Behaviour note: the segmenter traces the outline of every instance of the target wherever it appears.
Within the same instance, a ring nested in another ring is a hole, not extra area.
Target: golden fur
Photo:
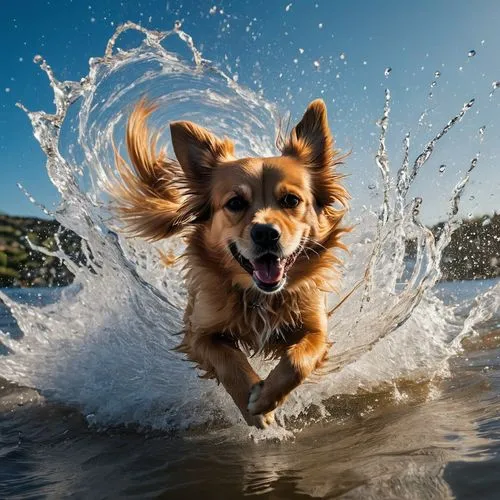
[[[325,104],[320,100],[313,101],[281,147],[281,157],[236,159],[233,144],[228,138],[219,139],[208,131],[190,122],[174,122],[170,125],[173,145],[177,161],[167,158],[164,151],[157,151],[158,135],[148,131],[147,120],[156,107],[142,99],[135,107],[128,121],[126,140],[131,169],[115,148],[116,165],[119,176],[110,189],[118,215],[130,233],[153,241],[181,233],[186,238],[185,268],[189,297],[185,315],[184,337],[178,349],[210,377],[222,383],[249,424],[264,427],[272,421],[273,411],[287,395],[320,365],[327,353],[327,316],[324,292],[333,289],[336,280],[335,267],[338,261],[331,249],[344,247],[338,239],[345,230],[339,226],[349,197],[335,168],[340,162],[328,125]],[[281,359],[266,379],[261,381],[246,359],[251,353],[261,353]],[[273,250],[260,255],[252,229],[256,226],[277,229],[280,238]],[[267,259],[266,283],[259,281],[262,274],[258,273],[259,259]],[[270,286],[276,293],[265,293]],[[344,208],[333,208],[337,202]]]

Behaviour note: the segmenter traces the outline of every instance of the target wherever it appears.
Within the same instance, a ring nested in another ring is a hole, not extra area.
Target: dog
[[[115,212],[128,234],[154,241],[180,234],[185,238],[185,276],[188,292],[183,337],[178,349],[203,372],[202,378],[214,378],[224,386],[248,424],[263,429],[274,421],[274,412],[290,393],[324,363],[328,350],[326,292],[334,289],[339,280],[338,265],[340,261],[333,249],[347,249],[340,239],[346,228],[340,227],[350,197],[336,168],[344,159],[334,147],[334,141],[328,125],[326,107],[322,99],[311,102],[299,123],[279,141],[280,156],[237,158],[232,140],[218,137],[190,121],[170,122],[171,140],[176,159],[169,159],[164,150],[158,150],[159,133],[148,130],[148,118],[156,108],[155,104],[143,99],[136,104],[127,122],[126,143],[131,167],[113,144],[117,176],[110,188]],[[248,356],[256,353],[279,360],[264,381],[249,364]]]

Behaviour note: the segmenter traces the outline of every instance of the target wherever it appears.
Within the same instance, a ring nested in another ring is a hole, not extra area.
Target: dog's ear
[[[202,222],[208,220],[211,214],[210,201],[210,180],[212,171],[219,162],[233,158],[234,145],[228,138],[220,139],[205,129],[189,121],[179,121],[170,123],[172,142],[175,154],[184,174],[184,178],[181,182],[184,186],[184,194],[188,195],[180,209],[193,223]]]
[[[321,206],[332,205],[336,200],[345,206],[347,202],[347,193],[340,183],[341,176],[335,171],[335,166],[343,162],[334,148],[334,140],[328,124],[326,107],[322,99],[318,99],[311,102],[299,123],[293,128],[290,135],[283,148],[282,153],[296,158],[307,166],[311,171],[316,199]]]
[[[290,136],[284,147],[283,154],[294,156],[309,165],[316,168],[326,168],[331,166],[335,152],[333,148],[334,145],[333,138],[328,125],[326,107],[322,99],[318,99],[311,102],[299,123],[292,130]]]
[[[228,138],[220,139],[205,129],[189,121],[178,121],[170,123],[170,128],[173,147],[176,157],[188,181],[193,181],[198,182],[210,175],[210,171],[219,162],[232,157],[234,152],[234,145]]]
[[[149,130],[148,119],[158,106],[143,98],[135,106],[129,118],[126,129],[126,142],[130,165],[121,155],[114,143],[112,144],[115,155],[116,174],[105,186],[112,199],[111,208],[124,225],[123,229],[131,235],[144,237],[149,240],[157,240],[168,237],[182,230],[187,218],[180,212],[181,204],[181,194],[176,183],[181,173],[177,164],[166,157],[165,151],[157,149],[159,134]]]

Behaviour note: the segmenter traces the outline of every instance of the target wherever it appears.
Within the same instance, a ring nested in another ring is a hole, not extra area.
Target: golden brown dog
[[[186,239],[186,278],[189,296],[185,317],[184,337],[179,349],[205,373],[204,377],[217,379],[224,386],[249,424],[264,427],[272,422],[274,409],[323,362],[328,348],[325,291],[331,290],[336,278],[334,267],[338,261],[331,249],[344,246],[338,241],[343,230],[339,225],[348,197],[335,167],[340,163],[328,125],[325,104],[320,100],[313,101],[287,139],[282,141],[281,156],[237,159],[233,143],[227,138],[221,139],[191,122],[172,122],[170,127],[173,146],[177,161],[167,159],[163,151],[157,152],[157,135],[148,132],[147,119],[156,107],[142,99],[136,106],[129,119],[126,136],[128,152],[133,170],[116,151],[116,164],[121,180],[111,187],[119,216],[131,233],[154,241],[181,233]],[[247,355],[256,352],[280,359],[263,382],[248,362]],[[332,205],[341,203],[343,209],[337,209]]]

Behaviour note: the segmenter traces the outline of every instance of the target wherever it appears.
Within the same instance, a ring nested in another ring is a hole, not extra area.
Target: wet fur
[[[283,143],[280,157],[236,159],[231,140],[218,138],[206,130],[190,122],[171,122],[172,139],[177,161],[167,158],[165,152],[157,150],[157,135],[148,131],[147,120],[156,107],[142,99],[135,107],[128,121],[126,140],[131,169],[115,148],[115,157],[118,177],[109,187],[117,214],[130,234],[154,241],[181,233],[186,239],[185,268],[189,297],[185,315],[185,332],[179,349],[202,370],[206,378],[215,378],[224,385],[248,423],[263,427],[272,422],[272,412],[292,390],[320,366],[328,351],[325,291],[333,290],[338,279],[335,268],[339,261],[331,250],[344,247],[339,240],[345,230],[339,226],[349,197],[335,168],[341,162],[328,126],[325,105],[320,99],[311,103],[302,119]],[[242,252],[251,252],[249,229],[256,222],[273,223],[281,229],[284,249],[302,248],[301,253],[289,271],[286,286],[278,293],[266,294],[257,289],[250,275],[241,267],[228,250],[228,241],[236,241]],[[234,187],[242,185],[251,199],[247,213],[237,217],[226,210],[224,204]],[[263,382],[252,368],[246,357],[253,353],[260,353],[281,360]],[[302,201],[300,209],[282,209],[274,200],[277,189],[298,191]]]

